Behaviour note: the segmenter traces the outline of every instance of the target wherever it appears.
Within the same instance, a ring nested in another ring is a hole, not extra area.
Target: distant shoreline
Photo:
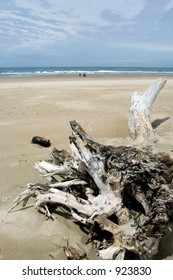
[[[13,82],[22,82],[37,81],[35,82],[44,81],[70,81],[75,80],[73,81],[92,80],[99,80],[126,79],[145,79],[145,78],[149,79],[154,77],[155,78],[168,77],[172,78],[173,76],[173,74],[166,74],[162,73],[158,74],[144,74],[146,73],[140,74],[121,74],[123,73],[115,75],[108,74],[96,75],[97,74],[91,75],[93,74],[87,75],[86,74],[86,78],[81,76],[80,78],[78,75],[47,75],[33,76],[29,76],[19,77],[21,76],[15,77],[1,77],[0,75],[0,83]]]
[[[68,78],[81,76],[80,78],[86,78],[82,76],[84,75],[88,77],[104,77],[102,76],[118,77],[122,75],[127,77],[132,76],[146,76],[144,75],[151,76],[173,76],[173,68],[159,67],[152,67],[154,68],[148,67],[8,67],[2,68],[1,66],[0,71],[0,78],[19,78],[17,77],[24,78],[32,77],[30,78],[37,77],[68,77]]]

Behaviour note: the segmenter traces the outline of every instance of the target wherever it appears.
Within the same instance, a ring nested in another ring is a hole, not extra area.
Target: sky
[[[120,66],[124,67],[129,66],[134,67],[138,66],[151,67],[173,67],[173,0],[0,0],[0,67],[41,66],[108,66],[112,67]]]

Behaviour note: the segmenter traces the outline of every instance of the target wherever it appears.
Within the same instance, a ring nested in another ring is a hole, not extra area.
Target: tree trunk
[[[150,119],[150,114],[152,106],[157,96],[161,90],[164,86],[167,80],[163,78],[157,81],[153,84],[142,94],[138,92],[134,92],[131,99],[130,115],[128,124],[131,137],[135,142],[135,145],[139,145],[144,146],[144,147],[153,145],[156,140],[156,137],[151,124]]]

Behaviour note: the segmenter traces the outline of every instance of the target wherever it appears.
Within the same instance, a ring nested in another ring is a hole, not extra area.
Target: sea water
[[[81,74],[81,75],[85,73],[87,75],[162,75],[160,76],[167,75],[173,75],[173,68],[165,68],[159,67],[155,68],[139,67],[10,67],[6,68],[0,68],[0,77],[28,77],[41,76],[62,75],[77,75]]]

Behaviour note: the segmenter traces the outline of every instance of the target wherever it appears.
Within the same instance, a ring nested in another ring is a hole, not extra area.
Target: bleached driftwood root
[[[93,241],[97,243],[97,247],[98,255],[104,259],[123,259],[128,258],[151,259],[156,255],[160,242],[169,230],[169,225],[173,210],[173,161],[170,156],[164,153],[153,154],[147,150],[142,150],[131,147],[119,146],[121,147],[106,146],[95,142],[82,128],[77,121],[71,121],[72,135],[70,139],[71,154],[64,150],[58,151],[55,147],[50,152],[52,163],[48,162],[42,161],[35,164],[35,168],[48,180],[48,184],[28,184],[28,188],[17,197],[10,211],[23,201],[23,207],[31,196],[35,197],[35,208],[48,217],[54,219],[56,218],[52,209],[61,206],[68,207],[72,217],[74,219],[85,225],[89,230],[88,242]],[[147,100],[147,110],[142,111],[142,125],[144,117],[149,121],[149,114],[145,112],[149,110],[153,101],[149,100],[148,94],[155,92],[151,99],[153,100],[165,81],[164,79],[149,89],[143,100]],[[136,125],[139,114],[139,109],[134,118],[134,136],[141,133],[142,137],[148,137],[151,142],[151,134],[148,130],[149,124],[143,130]],[[139,101],[137,108],[141,107]]]

